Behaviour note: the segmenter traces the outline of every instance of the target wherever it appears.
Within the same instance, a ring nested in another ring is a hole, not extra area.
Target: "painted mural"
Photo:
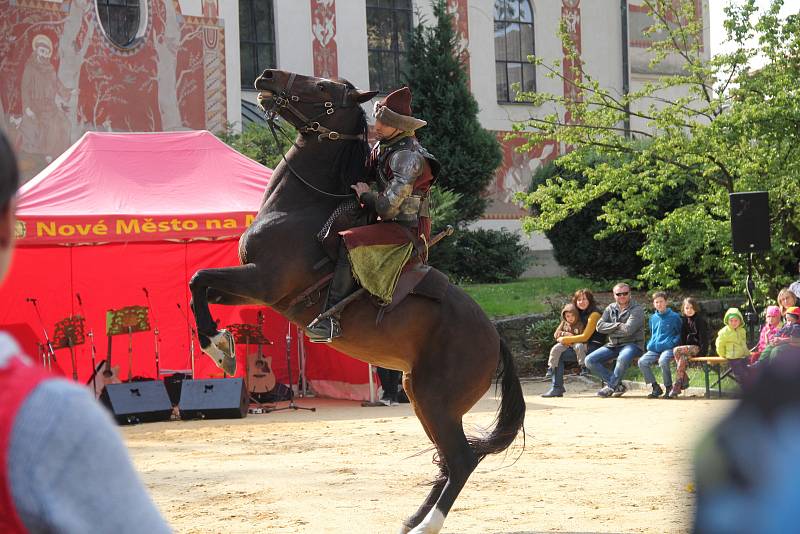
[[[469,42],[468,0],[447,0],[448,11],[454,16],[454,26],[459,37],[459,41],[458,45],[461,51],[461,62],[465,65],[467,74],[468,82],[470,78],[470,60],[468,48]]]
[[[338,52],[336,40],[336,27],[335,0],[311,0],[311,26],[313,38],[313,60],[314,76],[328,78],[338,78]]]
[[[525,143],[525,139],[519,138],[505,139],[513,132],[503,131],[494,132],[502,146],[503,154],[503,160],[500,167],[495,174],[495,182],[485,191],[490,202],[484,215],[485,219],[517,219],[528,214],[514,199],[514,195],[519,192],[525,192],[529,187],[533,173],[540,167],[555,159],[558,155],[558,147],[556,142],[550,142],[541,144],[528,151],[520,152],[516,149]]]
[[[87,131],[163,131],[183,129],[222,129],[226,116],[224,34],[216,0],[203,0],[203,16],[193,17],[182,15],[177,0],[155,0],[144,3],[142,30],[129,47],[119,47],[107,37],[99,21],[94,0],[0,0],[0,127],[5,130],[18,152],[24,180],[30,179]]]
[[[566,26],[566,31],[578,55],[577,61],[569,57],[567,48],[562,48],[563,54],[562,66],[564,79],[563,86],[563,95],[565,100],[569,102],[578,102],[582,101],[582,96],[577,86],[582,82],[582,77],[579,70],[576,67],[580,65],[580,56],[582,51],[581,32],[581,19],[580,0],[562,0],[561,16]],[[570,111],[566,110],[564,118],[565,123],[572,123],[573,121]]]

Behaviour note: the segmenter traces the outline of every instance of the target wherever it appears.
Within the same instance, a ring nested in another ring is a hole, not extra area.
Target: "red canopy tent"
[[[206,131],[156,133],[88,133],[20,190],[18,202],[17,248],[8,278],[0,291],[0,328],[13,331],[33,356],[43,339],[43,327],[52,338],[54,323],[76,313],[85,315],[87,330],[93,330],[98,362],[107,356],[106,311],[134,305],[152,305],[149,320],[160,332],[160,367],[161,371],[191,369],[190,347],[194,342],[196,378],[221,377],[221,371],[200,351],[188,328],[195,323],[189,309],[188,279],[200,268],[238,265],[237,239],[254,217],[272,171],[240,154]],[[367,365],[326,347],[309,343],[304,345],[307,358],[306,374],[316,394],[361,400],[369,396]],[[136,376],[155,377],[155,336],[153,330],[113,338],[111,355],[114,365],[120,365],[120,377]],[[286,362],[286,339],[288,322],[270,309],[265,309],[265,333],[275,344],[264,348],[279,382],[287,383]],[[256,307],[212,306],[212,313],[222,327],[234,323],[256,323]],[[90,343],[76,347],[78,380],[85,382],[92,373]],[[59,366],[66,376],[73,375],[69,349],[56,350]],[[297,380],[297,330],[292,328],[293,379]],[[128,341],[132,341],[132,365],[129,370]],[[240,356],[237,376],[242,376],[245,366]],[[30,299],[37,299],[41,322]]]

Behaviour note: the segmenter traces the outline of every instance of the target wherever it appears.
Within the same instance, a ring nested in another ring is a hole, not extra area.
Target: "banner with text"
[[[255,218],[255,213],[231,213],[208,216],[170,216],[166,215],[152,216],[135,216],[127,215],[96,217],[22,217],[17,220],[16,227],[17,246],[53,245],[96,244],[116,242],[178,240],[182,241],[238,238]]]

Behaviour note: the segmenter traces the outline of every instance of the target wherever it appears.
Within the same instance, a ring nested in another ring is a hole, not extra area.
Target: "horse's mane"
[[[361,134],[364,140],[360,141],[344,142],[343,147],[339,152],[334,163],[333,168],[343,192],[348,193],[351,191],[350,186],[363,179],[366,159],[369,153],[369,146],[367,142],[368,127],[366,114],[363,108],[357,103],[356,106],[360,115],[358,119],[356,132],[345,132],[348,133]],[[339,77],[336,81],[347,86],[348,89],[355,89],[354,85],[345,79]]]

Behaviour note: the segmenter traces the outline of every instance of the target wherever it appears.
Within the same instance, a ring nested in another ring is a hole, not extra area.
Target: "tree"
[[[225,131],[216,134],[221,140],[242,154],[272,169],[279,164],[284,154],[291,146],[292,140],[296,135],[294,128],[283,120],[280,125],[286,132],[285,136],[278,133],[278,144],[269,128],[265,126],[252,123],[247,124],[241,133],[236,133],[230,124]]]
[[[554,111],[515,125],[514,130],[528,139],[522,150],[553,138],[576,149],[559,160],[560,166],[587,176],[584,187],[569,189],[569,181],[557,175],[521,199],[540,208],[537,216],[524,220],[525,229],[546,230],[598,199],[610,194],[599,217],[608,225],[596,235],[599,239],[618,232],[639,231],[645,236],[638,253],[645,264],[638,278],[652,286],[677,287],[686,273],[711,282],[722,279],[734,288],[743,289],[747,259],[732,252],[728,193],[761,190],[770,192],[771,251],[753,257],[759,289],[772,293],[787,282],[800,248],[800,142],[800,104],[796,82],[800,74],[800,16],[777,17],[783,1],[775,0],[765,12],[759,13],[753,0],[726,7],[725,29],[736,51],[704,60],[702,26],[693,0],[643,0],[655,23],[649,31],[666,37],[650,46],[651,64],[680,60],[680,72],[662,78],[624,96],[602,85],[585,72],[562,21],[561,36],[575,71],[568,81],[557,63],[546,65],[539,57],[532,60],[552,76],[574,85],[579,97],[571,100],[549,93],[520,94],[521,99]],[[668,190],[684,190],[684,197],[671,209],[653,213],[651,207]],[[608,162],[588,167],[582,162],[590,149],[608,158]],[[760,71],[749,71],[748,62],[758,54],[768,61]],[[635,125],[626,133],[627,118]],[[571,121],[564,120],[563,110],[571,114]]]
[[[438,185],[461,195],[457,203],[462,223],[478,219],[484,212],[487,200],[482,196],[503,158],[499,143],[492,133],[482,128],[477,118],[478,106],[469,89],[466,71],[460,59],[461,55],[452,15],[448,12],[445,0],[436,0],[432,9],[437,23],[432,27],[426,27],[423,21],[415,28],[409,49],[408,72],[404,73],[414,98],[413,107],[415,115],[429,123],[416,132],[420,140],[443,165]]]

